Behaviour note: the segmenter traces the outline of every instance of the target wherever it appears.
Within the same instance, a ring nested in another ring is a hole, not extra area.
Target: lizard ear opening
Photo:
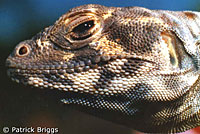
[[[170,62],[173,67],[178,68],[183,70],[188,68],[188,65],[193,65],[194,63],[194,62],[191,56],[186,50],[184,46],[184,42],[182,42],[180,38],[172,31],[165,31],[161,32],[162,39],[165,43],[167,45],[169,56]]]
[[[178,46],[178,42],[176,38],[176,35],[170,32],[165,31],[161,33],[162,38],[165,42],[167,45],[169,53],[170,62],[173,66],[178,67],[180,63],[178,51],[180,50],[177,50]]]

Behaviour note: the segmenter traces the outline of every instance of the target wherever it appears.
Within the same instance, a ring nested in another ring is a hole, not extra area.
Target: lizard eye
[[[64,21],[64,25],[61,26],[61,28],[59,28],[59,23],[58,27],[55,26],[53,30],[51,32],[53,36],[51,36],[51,40],[55,42],[60,46],[64,48],[71,49],[78,49],[82,47],[86,46],[95,39],[97,40],[97,39],[101,37],[101,32],[102,32],[104,27],[103,23],[102,18],[94,14],[90,13],[83,13],[85,14],[79,13],[81,14],[76,13],[69,16],[65,19],[60,21],[61,25]]]
[[[94,29],[93,31],[95,25],[94,20],[91,20],[83,22],[82,23],[78,25],[73,28],[71,34],[71,38],[74,40],[82,40],[86,39],[92,35],[94,31]]]

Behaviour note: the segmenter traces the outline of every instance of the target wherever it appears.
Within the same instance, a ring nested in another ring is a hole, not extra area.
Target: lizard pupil
[[[94,26],[94,21],[92,20],[88,21],[82,23],[77,26],[72,30],[73,34],[73,39],[78,40],[82,40],[88,38],[90,35],[91,37],[91,30]]]
[[[89,21],[85,22],[79,25],[73,29],[73,32],[76,33],[84,33],[91,29],[94,25],[94,21]]]

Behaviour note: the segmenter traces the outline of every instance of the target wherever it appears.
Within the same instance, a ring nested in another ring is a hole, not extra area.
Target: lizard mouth
[[[117,56],[96,56],[90,59],[84,59],[80,61],[76,61],[74,60],[67,62],[54,63],[44,64],[31,63],[31,62],[24,64],[18,63],[13,60],[9,58],[6,61],[6,66],[8,69],[9,70],[25,70],[29,71],[34,70],[32,71],[43,70],[50,70],[48,71],[56,70],[59,72],[61,72],[61,70],[65,70],[65,73],[72,73],[77,72],[88,71],[88,69],[93,69],[108,63],[109,61],[113,61],[117,59],[121,58],[121,56],[115,57]]]
[[[56,64],[51,63],[48,65],[39,64],[30,62],[25,64],[21,64],[10,58],[9,57],[6,61],[7,73],[10,78],[14,81],[18,83],[22,83],[26,85],[30,85],[29,80],[30,82],[30,78],[36,77],[40,79],[50,78],[53,81],[58,81],[60,79],[61,81],[62,77],[64,80],[64,75],[76,73],[85,72],[91,69],[96,69],[108,63],[108,62],[116,60],[117,59],[116,55],[115,57],[107,56],[96,56],[90,59],[78,61],[62,62],[59,64],[54,63]]]
[[[57,74],[61,74],[61,75],[66,73],[70,74],[75,73],[85,72],[91,69],[96,69],[99,67],[101,67],[109,63],[117,60],[126,59],[132,59],[133,61],[142,60],[149,63],[153,64],[154,62],[148,60],[142,59],[136,57],[132,57],[127,55],[115,55],[111,56],[107,55],[109,56],[95,56],[90,59],[85,59],[78,61],[73,60],[68,62],[64,62],[56,63],[58,62],[52,63],[54,62],[49,62],[49,64],[35,63],[31,63],[31,62],[24,64],[18,63],[9,57],[6,61],[6,66],[8,69],[8,75],[11,76],[14,74],[18,74],[18,75],[26,73],[29,74],[50,74],[54,75]]]

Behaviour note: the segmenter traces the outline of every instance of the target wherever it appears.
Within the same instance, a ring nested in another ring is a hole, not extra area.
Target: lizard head
[[[18,44],[12,54],[8,58],[6,63],[9,68],[8,73],[14,81],[19,82],[30,85],[42,87],[55,88],[55,87],[62,88],[65,90],[71,90],[73,85],[75,86],[74,82],[80,82],[85,83],[84,79],[78,78],[82,75],[86,75],[81,77],[86,79],[85,80],[94,79],[91,73],[91,76],[87,76],[91,70],[97,69],[100,64],[104,64],[112,58],[108,55],[104,55],[100,50],[100,42],[99,40],[105,36],[106,32],[113,22],[110,18],[113,9],[107,9],[106,7],[98,5],[86,5],[84,6],[78,7],[71,10],[62,16],[54,25],[49,27],[45,29],[29,40],[24,41]],[[98,72],[93,72],[95,77]],[[108,41],[105,38],[104,42]],[[116,48],[113,52],[118,50]],[[83,88],[86,86],[82,84]]]
[[[128,8],[105,7],[105,6],[91,4],[78,7],[72,9],[62,16],[56,21],[54,25],[48,27],[29,40],[24,41],[18,44],[13,52],[7,59],[8,73],[14,81],[38,87],[47,88],[58,88],[66,91],[81,92],[96,94],[103,94],[112,95],[119,92],[120,93],[131,87],[140,83],[139,81],[146,81],[144,85],[152,85],[153,83],[149,80],[144,80],[143,78],[144,73],[164,71],[170,74],[170,73],[177,72],[177,68],[173,68],[180,66],[178,54],[176,54],[175,46],[175,42],[179,42],[172,33],[165,32],[168,26],[161,20],[152,15],[151,11],[143,8],[135,7],[132,11]],[[116,84],[122,84],[129,81],[130,87],[125,87],[120,90],[110,90],[115,86],[119,88]],[[164,96],[156,99],[168,99]],[[131,81],[126,77],[132,77]],[[154,79],[160,81],[160,78]],[[163,84],[159,85],[163,88]]]
[[[163,12],[157,13],[148,9],[136,7],[130,8],[107,7],[98,5],[91,4],[73,8],[57,20],[54,25],[48,27],[29,40],[24,41],[18,44],[13,52],[7,59],[6,64],[8,67],[8,74],[14,81],[37,87],[56,89],[78,94],[63,100],[67,104],[75,104],[91,107],[95,109],[102,109],[115,112],[111,112],[107,118],[113,121],[132,126],[132,122],[136,122],[133,127],[146,132],[157,132],[157,126],[162,125],[163,132],[171,132],[170,127],[166,128],[164,124],[170,114],[168,107],[173,106],[167,102],[176,103],[176,99],[188,92],[193,83],[197,80],[198,74],[192,73],[197,70],[192,55],[194,49],[189,48],[182,35],[186,36],[189,34],[181,34],[182,28],[173,30],[172,26],[179,26],[177,21],[167,16],[171,13]],[[119,121],[118,114],[125,116],[123,121]],[[143,127],[144,121],[147,125]],[[159,121],[158,117],[163,120]]]

